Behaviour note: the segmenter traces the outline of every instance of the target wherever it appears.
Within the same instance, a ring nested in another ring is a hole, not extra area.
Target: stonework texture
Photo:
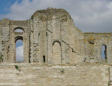
[[[44,10],[40,10],[36,12],[32,15],[30,19],[21,21],[15,20],[4,19],[0,21],[0,86],[112,86],[112,69],[111,65],[112,61],[112,33],[85,33],[81,31],[75,26],[73,21],[71,17],[68,12],[63,9],[58,9],[51,8]],[[23,53],[24,51],[24,61],[20,63],[16,63],[16,41],[19,39],[23,40],[24,46]],[[102,46],[105,46],[104,55],[106,57],[102,58]],[[14,31],[20,29],[24,32],[16,32]]]

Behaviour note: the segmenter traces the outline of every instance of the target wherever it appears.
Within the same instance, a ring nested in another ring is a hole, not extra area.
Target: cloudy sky
[[[25,19],[29,19],[31,16],[36,10],[45,9],[49,7],[57,8],[61,8],[65,9],[69,12],[73,19],[76,26],[82,30],[82,31],[87,32],[112,32],[112,0],[0,0],[0,19],[7,18],[17,20],[15,19],[21,20]]]

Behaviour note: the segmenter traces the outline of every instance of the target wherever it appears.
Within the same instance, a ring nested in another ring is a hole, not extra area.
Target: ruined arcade
[[[68,12],[63,9],[55,9],[51,8],[49,9],[36,11],[31,17],[30,19],[22,21],[14,20],[4,19],[0,21],[0,72],[1,72],[0,76],[5,77],[6,75],[7,79],[8,80],[2,79],[0,81],[0,86],[63,86],[112,86],[112,69],[111,65],[112,61],[112,33],[85,33],[81,31],[75,26],[73,21],[71,17]],[[24,54],[23,56],[24,60],[22,62],[18,63],[16,59],[16,41],[19,40],[19,39],[23,41],[23,50]],[[13,66],[18,65],[21,71],[19,71]],[[12,74],[12,79],[10,74]]]

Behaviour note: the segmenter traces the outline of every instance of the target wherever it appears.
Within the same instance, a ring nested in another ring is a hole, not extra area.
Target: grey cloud
[[[15,3],[11,6],[10,11],[12,13],[10,13],[6,15],[1,17],[4,17],[12,19],[17,19],[21,20],[22,19],[26,19],[30,18],[31,15],[37,10],[41,9],[45,9],[49,7],[58,8],[63,8],[67,10],[70,14],[72,17],[74,21],[76,26],[80,28],[82,31],[89,32],[112,32],[112,28],[111,30],[112,25],[112,21],[111,17],[112,13],[112,1],[110,0],[32,0],[32,2],[31,2],[28,0],[23,0],[22,3],[18,4],[19,3]]]

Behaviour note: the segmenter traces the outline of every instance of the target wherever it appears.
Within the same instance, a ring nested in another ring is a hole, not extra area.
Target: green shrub
[[[15,65],[16,70],[21,71],[18,65]]]
[[[18,65],[15,65],[15,67],[18,71],[19,68]]]
[[[3,62],[3,55],[1,55],[0,58],[0,62]]]

